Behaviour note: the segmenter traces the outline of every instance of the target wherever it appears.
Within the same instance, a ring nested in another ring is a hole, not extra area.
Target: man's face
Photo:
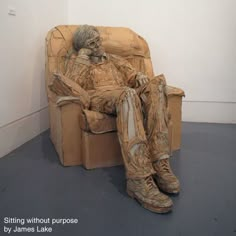
[[[101,46],[101,38],[99,33],[95,31],[94,30],[93,36],[94,34],[94,37],[90,39],[89,38],[86,42],[86,48],[91,49],[92,51],[92,55],[95,56],[99,56],[103,54],[104,52],[104,51]]]

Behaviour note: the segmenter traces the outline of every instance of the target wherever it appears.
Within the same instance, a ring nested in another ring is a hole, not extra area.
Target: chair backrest
[[[153,69],[149,50],[148,45],[144,39],[133,31],[128,28],[120,27],[103,27],[97,26],[101,36],[103,39],[102,43],[104,48],[107,53],[114,54],[121,56],[127,59],[137,70],[142,72],[146,74],[151,77],[153,76]],[[50,30],[47,35],[46,40],[46,83],[48,94],[49,96],[50,92],[48,86],[52,77],[52,72],[58,72],[65,73],[65,59],[69,52],[72,48],[72,42],[73,34],[80,25],[60,25]]]

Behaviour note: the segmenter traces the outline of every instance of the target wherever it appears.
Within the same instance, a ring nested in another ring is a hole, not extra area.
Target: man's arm
[[[59,103],[63,103],[74,102],[76,101],[80,103],[85,107],[88,108],[90,103],[90,99],[88,94],[86,90],[87,85],[86,84],[86,79],[88,75],[89,69],[89,58],[85,55],[83,51],[79,54],[73,52],[68,58],[65,64],[66,70],[65,75],[59,74],[54,73],[51,84],[50,83],[49,87],[56,95],[61,96]]]
[[[84,51],[87,49],[81,49],[78,54],[74,53],[71,55],[66,64],[66,69],[65,76],[70,79],[72,80],[82,87],[82,88],[87,89],[87,86],[86,81],[89,75],[90,63],[88,55],[86,55],[90,52]]]
[[[129,87],[136,88],[148,82],[149,80],[148,76],[147,76],[141,72],[137,72],[135,68],[126,60],[123,58],[116,55],[110,55],[110,58],[118,70],[123,74],[125,82]]]

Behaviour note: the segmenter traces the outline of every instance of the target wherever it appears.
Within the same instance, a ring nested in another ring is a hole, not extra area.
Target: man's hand
[[[87,48],[81,48],[78,52],[78,57],[86,59],[89,59],[89,57],[92,53],[92,50]]]
[[[142,86],[143,85],[149,82],[149,80],[150,80],[148,76],[140,72],[138,72],[138,74],[136,76],[136,87]]]

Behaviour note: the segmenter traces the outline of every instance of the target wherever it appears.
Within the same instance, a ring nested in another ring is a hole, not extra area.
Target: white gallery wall
[[[0,42],[0,53],[1,51],[0,62],[1,81],[0,90],[0,157],[24,143],[48,128],[49,126],[48,121],[47,100],[45,92],[44,72],[45,62],[45,39],[47,31],[56,25],[67,23],[67,0],[19,0],[0,0],[0,27],[1,33]],[[12,10],[13,15],[7,14]]]
[[[184,89],[186,96],[183,101],[183,121],[205,122],[236,123],[236,13],[236,0],[178,0],[107,0],[93,1],[81,0],[68,0],[68,18],[70,24],[86,24],[130,27],[145,38],[149,45],[153,62],[154,69],[156,74],[164,73],[169,84]]]

